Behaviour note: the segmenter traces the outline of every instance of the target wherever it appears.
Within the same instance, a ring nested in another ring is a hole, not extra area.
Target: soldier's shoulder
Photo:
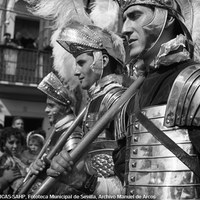
[[[174,125],[183,126],[200,126],[200,100],[199,102],[200,96],[200,63],[191,63],[181,71],[176,78],[172,86],[171,92],[170,92],[167,104],[166,111],[165,120],[165,124],[168,126],[176,126]]]

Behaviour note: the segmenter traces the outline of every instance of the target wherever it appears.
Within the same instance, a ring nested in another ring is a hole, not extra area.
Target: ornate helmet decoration
[[[176,0],[117,0],[124,12],[128,7],[129,7],[133,5],[150,5],[160,7],[171,10],[172,12],[177,13],[178,11],[175,4],[176,4]]]
[[[118,61],[122,66],[125,60],[125,51],[123,45],[123,40],[118,36],[110,31],[104,30],[96,26],[92,25],[85,25],[77,21],[72,21],[61,31],[60,38],[56,41],[58,41],[58,43],[75,57],[76,57],[81,54],[86,52],[97,51],[102,51],[104,50],[117,61]]]
[[[44,93],[49,97],[53,99],[57,102],[65,106],[71,106],[73,102],[71,97],[67,89],[66,88],[57,76],[52,72],[51,72],[46,76],[45,76],[41,82],[39,84],[37,88]]]
[[[74,57],[63,49],[57,42],[57,40],[63,27],[65,27],[71,19],[77,20],[85,24],[92,24],[91,20],[85,10],[85,0],[26,0],[29,5],[29,11],[35,15],[46,19],[51,20],[52,35],[51,38],[51,45],[53,48],[52,54],[53,58],[53,66],[63,80],[69,84],[74,88],[79,85],[79,80],[75,77],[73,73],[75,65],[75,61]]]
[[[123,11],[124,11],[128,8],[133,5],[147,5],[154,6],[158,8],[162,8],[167,10],[169,14],[170,15],[176,18],[179,22],[184,33],[190,38],[187,39],[191,39],[190,33],[189,33],[188,29],[185,24],[185,20],[183,15],[183,11],[181,9],[181,4],[180,6],[178,0],[118,0],[118,1],[122,7]],[[187,4],[189,9],[189,4],[188,0],[187,1],[183,0],[182,1],[182,3]],[[189,10],[188,12],[190,12]]]
[[[53,48],[54,66],[53,66],[60,76],[67,82],[73,77],[73,73],[75,70],[75,60],[73,56],[65,51],[56,41],[59,41],[60,45],[65,37],[60,37],[65,27],[67,28],[69,23],[74,20],[75,21],[80,22],[80,24],[90,25],[94,25],[101,28],[106,30],[113,31],[112,33],[106,33],[103,30],[101,34],[102,35],[101,39],[105,50],[113,57],[118,61],[122,63],[125,52],[122,45],[123,41],[114,33],[116,29],[115,27],[117,23],[113,23],[113,19],[117,18],[118,13],[116,9],[118,7],[119,9],[118,3],[112,0],[98,0],[99,3],[105,2],[107,4],[103,4],[103,6],[95,6],[97,12],[91,14],[90,16],[86,11],[87,1],[83,0],[27,0],[30,6],[30,11],[35,15],[48,19],[53,20],[54,30],[51,39],[51,44]],[[114,56],[114,53],[118,52],[118,50],[112,51],[109,49],[113,46],[110,46],[112,40],[117,45],[116,50],[119,46],[120,53]],[[98,16],[100,13],[104,13],[104,19],[106,19],[106,23],[102,22],[102,18]],[[108,46],[104,44],[107,39],[108,41]],[[92,32],[97,31],[91,28]],[[113,38],[109,39],[109,34]],[[93,36],[86,32],[90,37]],[[77,29],[81,26],[82,25],[78,25]],[[73,78],[78,81],[77,77]],[[103,35],[106,37],[103,40]],[[87,40],[84,41],[87,42]]]

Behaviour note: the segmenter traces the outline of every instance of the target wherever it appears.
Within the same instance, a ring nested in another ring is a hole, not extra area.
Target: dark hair
[[[10,36],[11,38],[11,34],[9,33],[4,33],[4,36]]]
[[[0,149],[3,153],[4,149],[4,148],[8,138],[10,138],[12,136],[16,137],[20,142],[22,146],[23,144],[24,146],[24,138],[21,131],[19,129],[11,127],[7,127],[1,130],[0,139]]]
[[[108,55],[109,57],[110,62],[110,66],[112,73],[119,74],[125,74],[125,67],[122,66],[117,60],[112,57],[113,56]]]

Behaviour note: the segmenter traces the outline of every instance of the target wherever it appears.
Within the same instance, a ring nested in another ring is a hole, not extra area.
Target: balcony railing
[[[49,73],[52,69],[53,60],[52,57],[51,52],[28,49],[20,49],[12,47],[0,45],[0,81],[13,82],[19,82],[25,84],[37,84],[41,81],[43,77]]]

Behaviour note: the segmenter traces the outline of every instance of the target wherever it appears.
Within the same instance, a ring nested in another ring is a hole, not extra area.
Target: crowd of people
[[[18,32],[16,33],[14,38],[11,38],[11,34],[9,33],[5,33],[4,35],[2,44],[4,45],[13,47],[21,49],[21,48],[36,49],[38,48],[37,40],[35,39],[30,38],[26,38],[21,34],[23,33]]]
[[[74,11],[75,15],[72,17],[73,10],[67,2],[57,1],[48,6],[46,1],[40,0],[37,9],[41,16],[55,16],[54,20],[60,25],[55,32],[57,36],[54,55],[55,60],[59,46],[61,51],[65,50],[65,55],[71,55],[74,64],[70,64],[69,68],[79,80],[82,89],[87,91],[89,98],[84,110],[77,117],[74,111],[74,100],[63,81],[63,68],[67,67],[68,62],[60,68],[56,68],[61,77],[52,72],[46,76],[37,88],[47,95],[47,105],[45,110],[54,129],[45,146],[42,150],[42,155],[33,161],[25,175],[20,171],[23,167],[14,159],[17,157],[16,150],[12,150],[12,160],[20,167],[10,170],[3,166],[1,180],[1,190],[9,190],[8,185],[15,191],[23,176],[28,180],[34,175],[43,180],[31,185],[30,192],[34,194],[81,194],[88,195],[92,194],[98,198],[99,195],[124,195],[128,198],[135,199],[155,199],[159,200],[188,199],[200,199],[200,165],[199,161],[200,149],[199,121],[200,105],[198,98],[200,94],[199,85],[200,65],[195,59],[194,44],[190,31],[182,18],[186,4],[182,4],[177,0],[143,0],[109,1],[113,3],[113,8],[119,8],[115,19],[110,19],[117,26],[122,25],[119,36],[110,26],[102,27],[101,18],[98,12],[98,19],[94,20],[94,7],[90,15],[83,15],[84,8],[80,7]],[[1,132],[2,137],[9,137],[8,141],[3,138],[2,150],[3,154],[10,147],[10,143],[23,145],[23,141],[17,135],[19,129],[12,128],[14,136],[6,129]],[[119,100],[125,99],[121,106],[121,109],[108,119],[108,124],[100,126],[97,122],[105,117],[106,114]],[[135,76],[128,89],[124,81],[129,74],[130,68],[134,69]],[[81,121],[75,126],[67,140],[63,142],[62,138],[78,119]],[[21,193],[29,193],[25,189],[26,181],[22,186]],[[30,133],[26,144],[31,145],[31,140],[32,133]],[[92,130],[96,130],[98,136],[91,135]],[[54,151],[57,143],[61,144],[56,152]],[[106,13],[101,12],[102,16],[106,19]],[[45,179],[45,187],[40,187]],[[62,8],[60,12],[54,8]],[[45,141],[40,137],[41,144]],[[6,164],[10,156],[5,159]],[[97,3],[96,7],[102,5]],[[6,130],[8,134],[3,134]]]
[[[18,188],[26,175],[31,163],[34,161],[42,148],[45,140],[43,135],[46,134],[44,130],[40,129],[32,131],[26,136],[24,129],[24,122],[22,117],[18,116],[13,118],[13,122],[11,126],[7,127],[3,127],[0,132],[0,167],[1,171],[0,182],[0,192],[3,194],[13,194]]]
[[[6,33],[8,32],[4,33],[3,38],[2,45],[3,45],[20,49],[28,49],[37,50],[39,48],[38,43],[38,37],[36,38],[32,38],[30,37],[28,38],[24,36],[23,35],[21,32],[16,32],[15,36],[12,38],[10,33]],[[44,45],[43,51],[47,51],[51,52],[52,51],[52,47],[49,45],[46,46]]]

